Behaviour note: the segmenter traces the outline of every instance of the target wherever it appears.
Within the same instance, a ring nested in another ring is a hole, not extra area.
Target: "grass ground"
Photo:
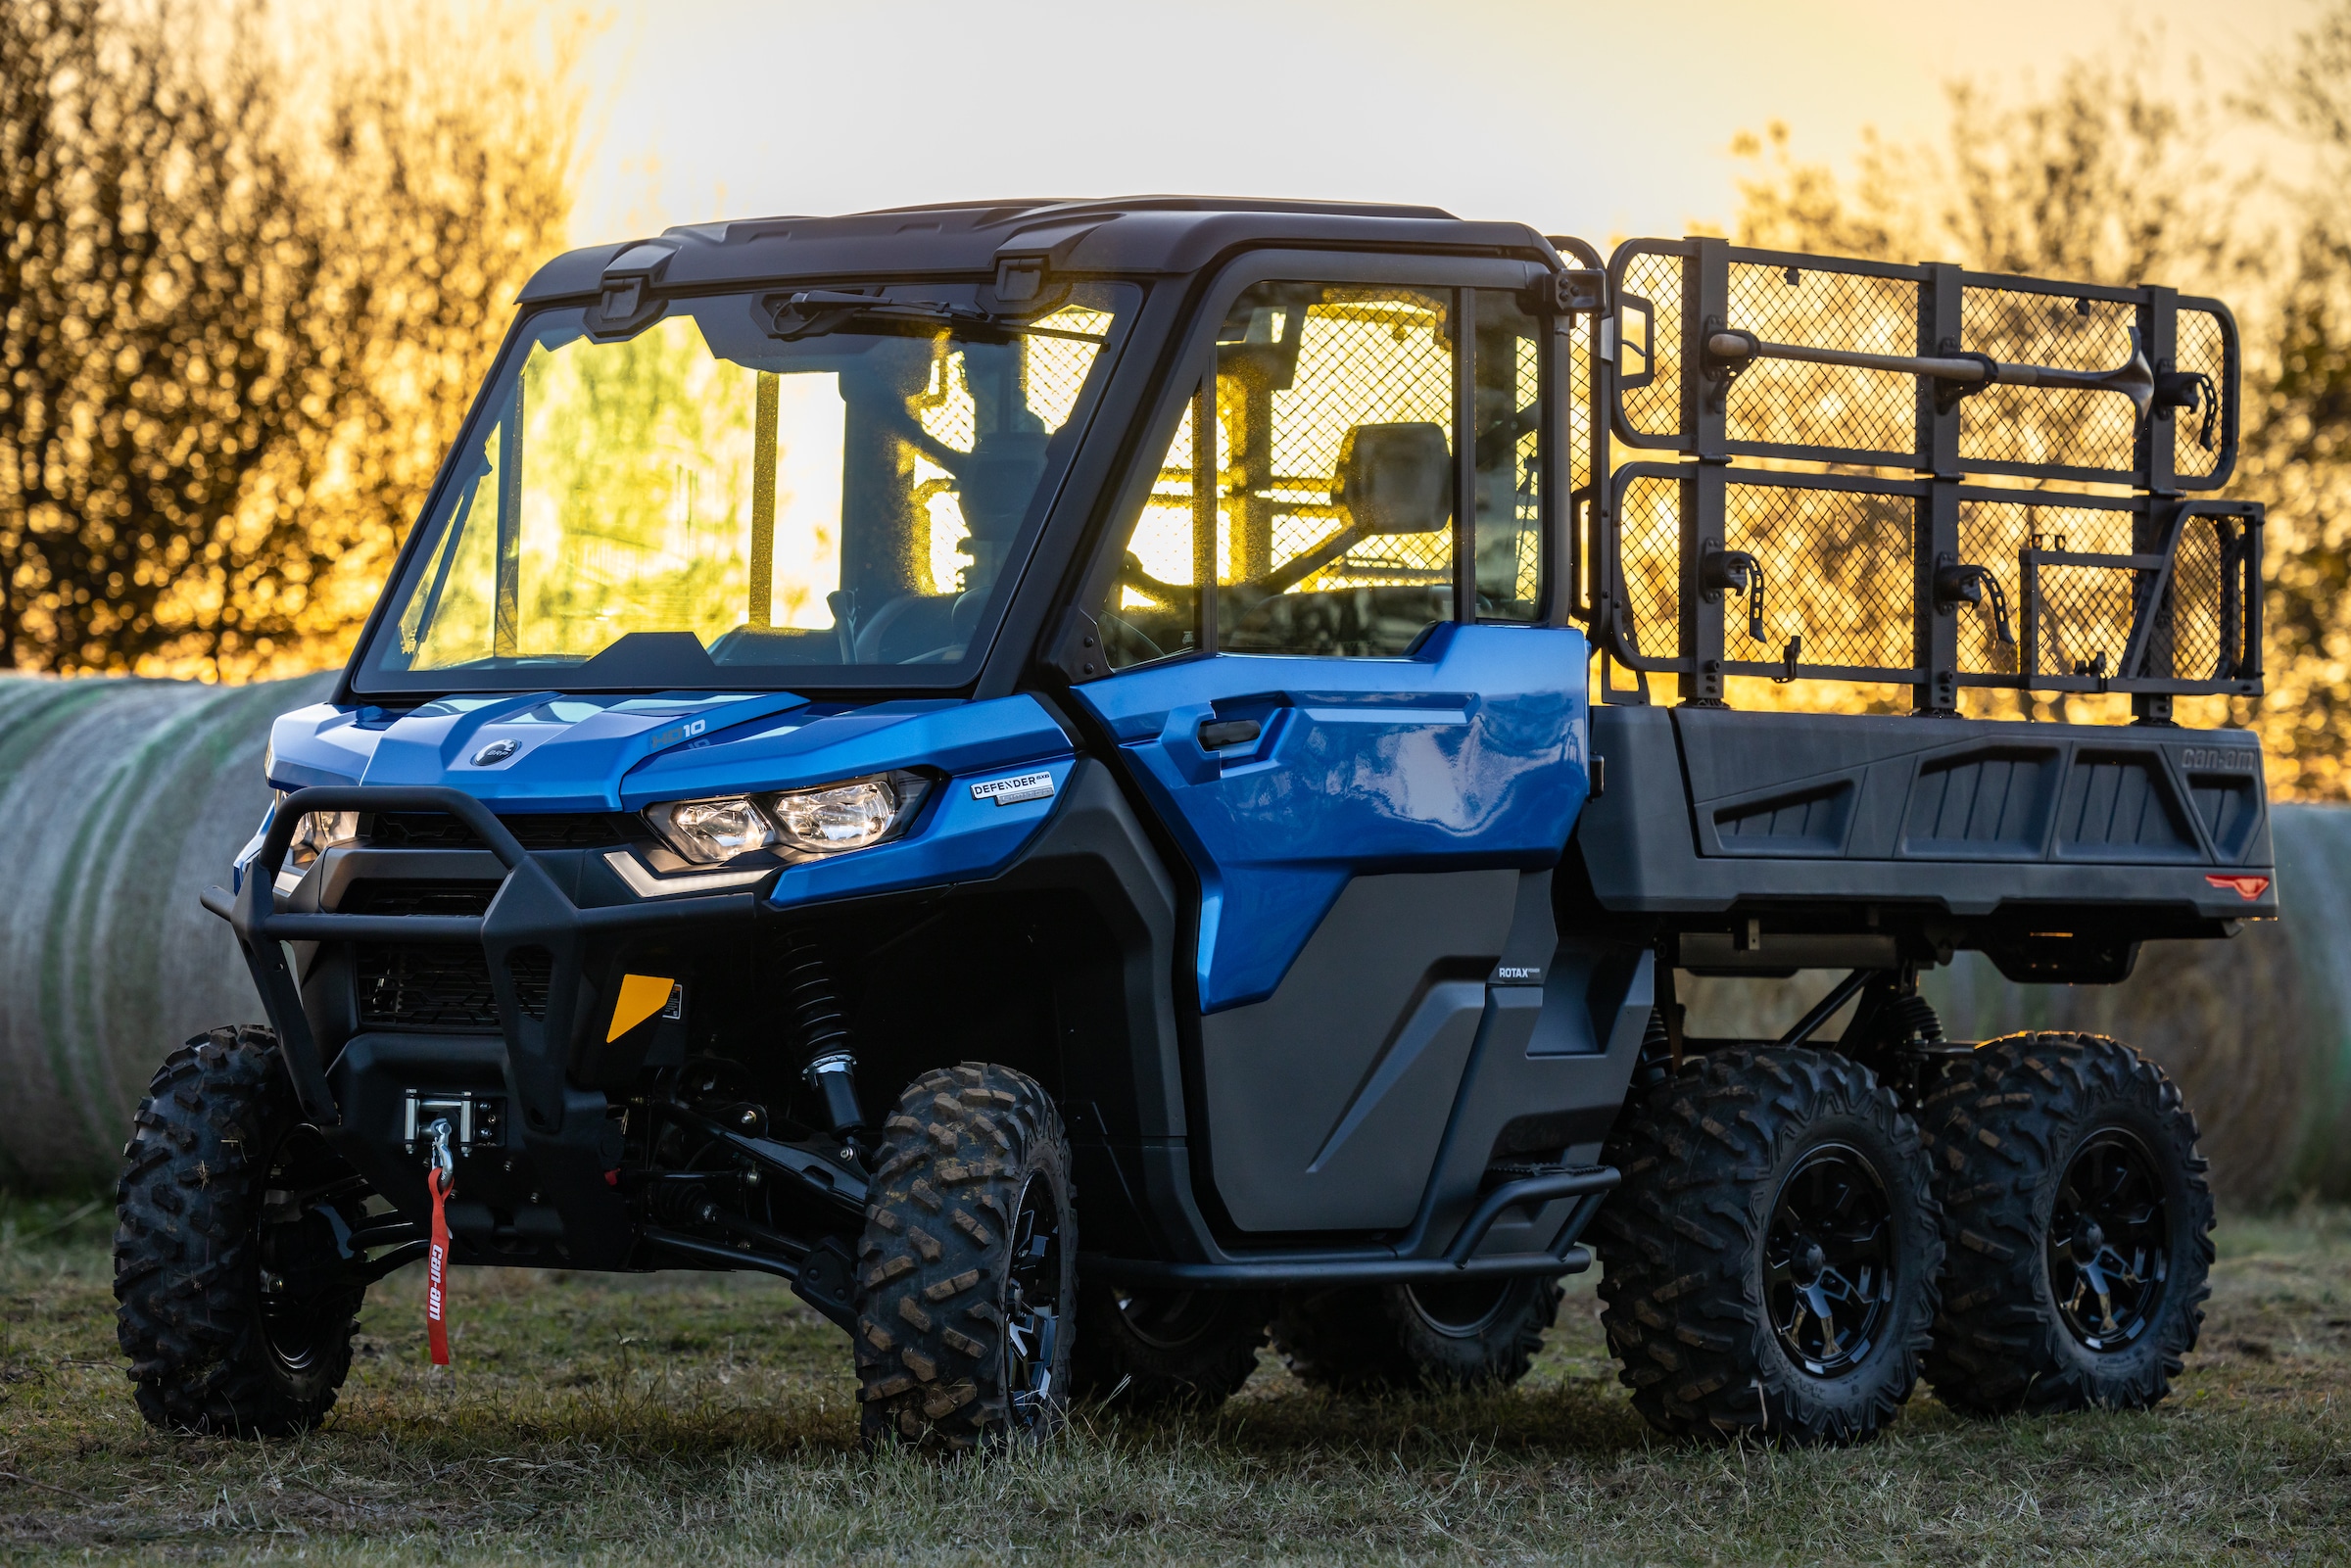
[[[78,1554],[392,1561],[552,1554],[585,1561],[1217,1561],[2062,1562],[2351,1561],[2351,1211],[2226,1220],[2204,1340],[2174,1399],[2155,1413],[1972,1423],[1921,1394],[1884,1442],[1828,1453],[1699,1449],[1655,1441],[1628,1406],[1605,1353],[1590,1277],[1575,1281],[1537,1371],[1515,1391],[1482,1397],[1334,1402],[1307,1391],[1271,1363],[1216,1417],[1144,1423],[1096,1409],[1043,1450],[955,1466],[858,1454],[846,1344],[771,1280],[680,1274],[622,1279],[460,1269],[454,1274],[455,1372],[424,1366],[420,1280],[411,1269],[370,1295],[355,1375],[327,1428],[299,1442],[259,1445],[156,1435],[135,1415],[115,1347],[104,1208],[0,1204],[0,1555]]]

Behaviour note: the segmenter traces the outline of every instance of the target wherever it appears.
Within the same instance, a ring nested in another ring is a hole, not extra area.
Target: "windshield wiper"
[[[971,307],[917,300],[899,300],[819,288],[797,292],[767,301],[775,315],[772,335],[789,341],[833,332],[854,317],[935,322],[950,328],[965,327],[999,333],[1063,339],[1100,345],[1107,343],[1106,335],[1044,326],[995,314]]]

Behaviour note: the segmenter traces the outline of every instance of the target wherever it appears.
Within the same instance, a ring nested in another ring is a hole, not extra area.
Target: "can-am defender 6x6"
[[[2260,750],[2243,732],[2180,728],[2174,701],[2260,691],[2260,509],[2205,498],[2232,469],[2238,407],[2235,327],[2213,300],[1677,241],[1591,247],[1422,208],[1154,198],[736,221],[569,254],[543,268],[331,701],[277,720],[265,768],[277,803],[209,906],[232,925],[268,1020],[194,1039],[160,1069],[125,1154],[116,1293],[141,1409],[161,1425],[275,1434],[314,1424],[334,1402],[367,1285],[419,1257],[472,1264],[769,1271],[850,1338],[867,1438],[958,1449],[1049,1430],[1073,1396],[1217,1401],[1240,1385],[1265,1341],[1320,1385],[1506,1382],[1522,1374],[1570,1274],[1601,1259],[1607,1330],[1641,1412],[1667,1432],[1848,1442],[1891,1421],[1922,1371],[1948,1404],[1979,1412],[2155,1402],[2196,1339],[2213,1218],[2191,1117],[2163,1072],[2122,1043],[2080,1035],[1947,1042],[1916,976],[1969,948],[2020,982],[2119,981],[2145,940],[2218,936],[2277,911]],[[1674,976],[1848,974],[1773,1039],[1694,1038]],[[2129,724],[1995,720],[2072,702]]]

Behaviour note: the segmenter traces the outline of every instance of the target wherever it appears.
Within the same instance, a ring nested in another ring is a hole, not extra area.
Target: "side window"
[[[1203,644],[1201,584],[1214,574],[1215,645],[1229,652],[1392,657],[1406,653],[1430,625],[1454,618],[1455,297],[1452,290],[1267,281],[1248,289],[1229,309],[1218,337],[1211,451],[1196,439],[1208,400],[1196,398],[1176,433],[1128,539],[1124,569],[1100,619],[1107,661],[1115,670]],[[1516,548],[1516,491],[1506,486],[1498,524]],[[1516,474],[1516,440],[1499,461]]]
[[[1539,618],[1543,598],[1545,560],[1541,535],[1540,346],[1544,323],[1526,312],[1509,291],[1481,290],[1475,292],[1472,321],[1477,350],[1473,417],[1476,480],[1474,549],[1478,620],[1528,623]]]
[[[1454,617],[1453,453],[1455,372],[1451,291],[1270,282],[1244,292],[1219,333],[1217,400],[1221,437],[1219,646],[1236,652],[1374,656],[1403,655],[1429,625]]]

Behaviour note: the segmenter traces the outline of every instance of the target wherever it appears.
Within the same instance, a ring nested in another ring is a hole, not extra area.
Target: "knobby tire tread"
[[[1893,1421],[1914,1387],[1930,1338],[1942,1254],[1927,1161],[1916,1124],[1865,1067],[1840,1056],[1803,1048],[1729,1049],[1692,1058],[1626,1107],[1603,1157],[1624,1174],[1592,1230],[1602,1266],[1603,1324],[1635,1407],[1655,1426],[1669,1435],[1714,1439],[1750,1436],[1798,1444],[1840,1444],[1865,1440]],[[1893,1153],[1892,1169],[1881,1170],[1890,1201],[1907,1212],[1905,1278],[1870,1360],[1842,1381],[1810,1377],[1787,1358],[1769,1322],[1760,1262],[1779,1180],[1799,1159],[1810,1129],[1833,1123],[1871,1132]]]
[[[1077,1232],[1068,1214],[1068,1140],[1047,1092],[1027,1075],[997,1065],[967,1064],[927,1073],[910,1085],[885,1125],[855,1273],[858,1314],[853,1336],[861,1404],[861,1434],[869,1448],[898,1441],[921,1449],[961,1452],[1001,1441],[1011,1433],[1002,1304],[1016,1212],[1025,1180],[1033,1172],[1056,1183],[1065,1210],[1061,1237],[1066,1280]],[[1066,1291],[1054,1390],[1065,1385],[1072,1322]]]
[[[136,1113],[119,1182],[115,1262],[118,1332],[142,1415],[158,1428],[248,1437],[284,1437],[315,1427],[332,1407],[348,1372],[360,1290],[328,1300],[341,1324],[327,1324],[324,1360],[299,1378],[284,1373],[263,1334],[258,1300],[258,1184],[279,1129],[300,1117],[273,1031],[251,1025],[211,1029],[171,1053],[155,1074]]]
[[[1935,1166],[1950,1271],[1925,1373],[1943,1403],[1972,1414],[2150,1407],[2165,1398],[2199,1337],[2212,1247],[2213,1207],[2192,1115],[2167,1074],[2132,1047],[2104,1036],[2035,1031],[1987,1042],[1956,1065],[1922,1098],[1921,1124]],[[2175,1180],[2171,1280],[2145,1341],[2126,1352],[2098,1354],[2079,1346],[2058,1316],[2047,1273],[2043,1232],[2065,1162],[2084,1138],[2120,1118],[2136,1128]]]

